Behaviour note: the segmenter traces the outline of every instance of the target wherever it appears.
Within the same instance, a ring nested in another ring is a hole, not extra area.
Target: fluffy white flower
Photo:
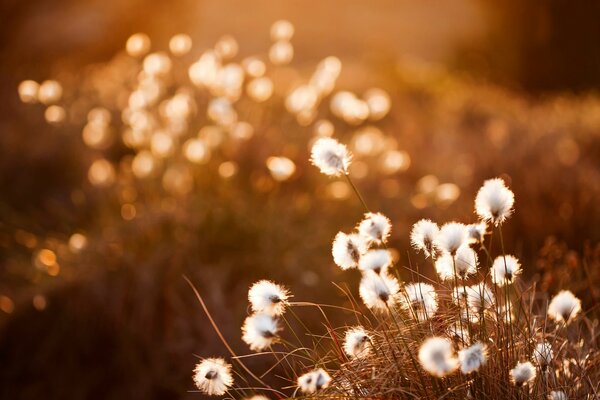
[[[267,280],[261,280],[252,285],[249,291],[248,296],[253,311],[259,313],[265,313],[271,315],[279,315],[283,314],[288,303],[287,301],[290,296],[288,291],[286,289],[279,285]]]
[[[475,211],[482,220],[490,222],[497,226],[505,221],[513,213],[514,199],[514,195],[512,191],[507,188],[503,180],[499,178],[496,178],[485,181],[477,194],[475,202]]]
[[[551,363],[554,356],[551,344],[546,341],[544,341],[537,344],[533,352],[533,358],[537,365],[543,368],[547,366]]]
[[[332,253],[334,261],[338,266],[344,270],[357,267],[359,261],[362,254],[366,252],[368,248],[367,242],[358,234],[346,234],[342,232],[339,232],[334,239],[332,247]]]
[[[438,274],[442,280],[453,280],[456,272],[456,277],[464,279],[477,272],[477,262],[478,262],[476,253],[467,245],[463,245],[459,247],[454,256],[447,253],[444,254],[436,260],[435,267]]]
[[[558,322],[565,321],[565,323],[569,323],[581,310],[581,301],[573,295],[573,293],[567,290],[563,290],[558,293],[551,301],[548,308],[548,316]]]
[[[440,229],[440,231],[435,240],[436,247],[445,252],[453,256],[461,246],[467,243],[467,230],[464,224],[455,222],[451,222],[443,225]]]
[[[440,337],[432,337],[425,340],[421,346],[418,355],[421,366],[428,372],[433,375],[439,377],[443,377],[456,370],[458,366],[458,362],[453,353],[451,342],[447,339]]]
[[[345,335],[344,345],[344,349],[347,355],[352,358],[360,358],[364,357],[368,355],[370,351],[370,337],[366,331],[361,327],[355,327],[348,330]]]
[[[467,225],[467,231],[468,241],[469,245],[474,246],[472,245],[478,244],[482,242],[487,231],[487,223],[483,221],[479,223]]]
[[[458,357],[460,365],[460,369],[463,374],[468,374],[477,370],[486,363],[487,359],[487,350],[486,345],[480,342],[476,342],[476,343],[469,347],[461,350],[458,353]]]
[[[298,386],[303,393],[311,394],[316,392],[321,389],[328,387],[331,380],[331,376],[324,370],[320,368],[319,369],[312,371],[298,377]]]
[[[311,162],[320,169],[323,174],[331,176],[339,176],[347,173],[352,158],[351,154],[345,145],[340,143],[334,139],[325,137],[317,140],[312,147],[311,156]]]
[[[373,271],[377,273],[385,273],[392,262],[392,257],[390,251],[382,249],[377,249],[373,250],[370,250],[360,257],[359,264],[359,269],[364,272],[367,271]]]
[[[467,296],[467,303],[470,309],[476,313],[481,313],[493,307],[494,303],[494,295],[492,291],[486,283],[482,282],[482,283],[470,286],[466,288]]]
[[[199,390],[208,395],[215,395],[220,396],[225,394],[227,390],[233,383],[233,378],[231,374],[231,365],[227,364],[222,358],[208,358],[203,360],[195,366],[193,378],[195,384]]]
[[[437,224],[427,219],[422,219],[413,225],[410,237],[412,246],[419,251],[423,251],[426,257],[432,256],[435,252],[435,247],[434,242],[436,237],[439,233],[439,228]]]
[[[511,381],[517,386],[521,386],[528,382],[532,380],[536,377],[536,370],[531,362],[527,361],[522,363],[518,362],[514,368],[510,372],[511,377]]]
[[[387,311],[394,303],[394,298],[399,290],[399,284],[397,279],[386,274],[377,274],[371,271],[366,271],[361,280],[359,290],[360,296],[367,307],[382,311]]]
[[[404,287],[404,291],[401,296],[402,305],[411,311],[411,316],[415,317],[422,321],[430,318],[438,311],[438,305],[437,294],[433,286],[419,282],[408,284]]]
[[[247,317],[242,327],[242,340],[249,345],[250,349],[254,351],[261,351],[268,348],[278,340],[278,333],[280,328],[277,320],[270,315],[261,313]]]
[[[511,255],[506,255],[502,256],[498,256],[494,261],[491,271],[491,278],[493,282],[500,286],[513,283],[517,275],[521,274],[522,270],[519,260],[515,257]]]
[[[371,242],[380,243],[385,243],[390,235],[391,229],[391,222],[387,217],[380,213],[366,213],[363,220],[359,223],[358,228],[359,234],[367,240]]]
[[[454,322],[456,323],[451,324],[447,329],[448,336],[453,340],[459,342],[470,343],[470,335],[468,331],[468,325],[458,322]]]
[[[550,395],[548,397],[549,400],[567,400],[568,398],[564,391],[551,391]]]

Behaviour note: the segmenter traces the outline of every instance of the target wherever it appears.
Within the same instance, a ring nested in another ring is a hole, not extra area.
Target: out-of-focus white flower
[[[459,248],[467,242],[467,230],[464,224],[455,222],[451,222],[443,225],[440,229],[440,231],[435,240],[435,244],[437,248],[451,255],[455,255]]]
[[[439,233],[439,228],[437,224],[427,219],[422,219],[413,225],[411,233],[411,245],[417,250],[423,251],[426,257],[429,257],[433,255],[435,251],[434,241]]]
[[[517,386],[521,386],[528,382],[532,380],[536,377],[536,370],[531,362],[527,361],[522,363],[518,362],[514,368],[510,372],[511,377],[511,381]]]
[[[359,235],[354,233],[352,234],[346,234],[342,232],[339,232],[334,239],[332,247],[332,253],[334,261],[341,269],[345,270],[357,267],[361,256],[368,250],[368,243]]]
[[[340,176],[348,173],[348,168],[351,162],[352,156],[346,146],[331,138],[324,137],[318,139],[313,145],[311,153],[311,160],[312,164],[318,167],[323,174],[331,176]]]
[[[447,253],[444,254],[436,260],[435,267],[438,274],[442,280],[451,280],[455,277],[464,279],[476,272],[477,262],[477,255],[468,245],[462,245],[456,252],[454,256]]]
[[[537,344],[533,352],[533,358],[537,365],[543,368],[547,366],[551,363],[554,356],[551,344],[546,341],[544,341]]]
[[[275,318],[267,314],[259,313],[247,317],[242,328],[242,340],[249,345],[250,349],[254,351],[262,351],[278,341],[278,333],[280,329],[278,322]]]
[[[392,262],[392,258],[391,254],[389,250],[381,249],[375,249],[368,251],[360,257],[359,263],[358,265],[360,270],[364,272],[367,271],[373,271],[377,273],[385,273]]]
[[[248,298],[254,312],[263,313],[275,316],[283,314],[288,303],[287,301],[290,296],[288,290],[279,285],[267,280],[261,280],[252,285],[248,293]]]
[[[496,178],[485,181],[477,194],[475,202],[475,211],[482,220],[490,222],[497,226],[505,221],[513,213],[514,199],[514,195],[512,191],[507,188],[503,180],[499,178]]]
[[[460,365],[460,369],[463,374],[468,374],[477,370],[486,363],[487,359],[487,350],[486,345],[480,342],[476,342],[476,343],[469,347],[461,350],[458,353],[458,357]]]
[[[422,321],[430,318],[437,312],[438,306],[437,294],[433,286],[419,282],[406,285],[401,296],[402,305],[411,311],[412,316]]]
[[[394,298],[399,290],[399,284],[397,279],[386,274],[377,274],[372,271],[366,271],[361,280],[359,290],[360,296],[367,307],[382,311],[387,311],[394,303]]]
[[[469,245],[474,246],[472,245],[478,244],[482,242],[487,231],[487,223],[483,221],[478,223],[474,224],[467,225],[467,231],[468,241]]]
[[[229,387],[233,385],[233,378],[231,374],[231,365],[227,363],[221,358],[208,358],[195,365],[193,379],[195,384],[199,390],[208,395],[215,395],[219,396],[224,395]]]
[[[361,358],[367,356],[370,352],[370,337],[368,333],[361,327],[355,327],[348,330],[345,335],[344,345],[344,349],[347,355],[352,358]]]
[[[521,274],[522,270],[518,259],[511,255],[504,255],[502,256],[498,256],[494,261],[491,272],[491,278],[493,282],[500,286],[513,283],[517,275]]]
[[[473,285],[466,288],[467,296],[467,303],[470,309],[477,313],[481,313],[493,307],[494,303],[494,295],[492,291],[486,283],[482,282],[479,284]]]
[[[270,400],[269,398],[263,395],[255,395],[253,396],[245,399],[248,400]]]
[[[567,400],[568,398],[564,391],[551,391],[550,395],[548,397],[549,400]]]
[[[380,213],[369,213],[371,212],[365,214],[364,219],[359,223],[358,228],[359,234],[369,241],[377,243],[385,243],[390,235],[391,229],[391,222],[387,217]]]
[[[321,389],[328,387],[331,381],[330,375],[323,369],[319,368],[319,369],[312,371],[298,377],[298,386],[303,393],[310,394],[314,393]]]
[[[470,339],[470,335],[468,331],[468,325],[460,322],[456,322],[447,327],[447,332],[450,338],[458,342],[465,343],[469,343]]]
[[[418,355],[421,366],[428,372],[433,375],[439,377],[443,377],[451,373],[457,369],[458,365],[458,361],[453,354],[452,343],[447,339],[440,337],[432,337],[425,340],[421,346]]]
[[[558,293],[551,301],[548,308],[548,316],[558,322],[563,321],[568,324],[573,318],[574,319],[581,310],[581,301],[573,295],[573,293],[567,290],[563,290]]]

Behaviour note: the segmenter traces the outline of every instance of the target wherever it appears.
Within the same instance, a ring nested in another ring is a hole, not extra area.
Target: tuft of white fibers
[[[491,271],[491,281],[499,286],[502,286],[514,283],[516,276],[522,273],[521,265],[518,259],[511,255],[500,255],[494,261]]]
[[[444,254],[436,260],[435,265],[436,271],[442,280],[449,280],[454,279],[456,271],[456,277],[464,279],[477,272],[477,263],[478,261],[476,253],[467,245],[463,245],[459,247],[454,256],[447,253]]]
[[[468,325],[458,322],[456,322],[447,327],[447,332],[448,336],[453,340],[459,342],[470,343],[470,335],[468,331]]]
[[[581,300],[574,296],[572,292],[567,290],[563,290],[553,297],[548,308],[548,316],[558,322],[564,321],[565,323],[569,323],[581,310]]]
[[[511,381],[517,386],[521,386],[530,381],[536,378],[536,370],[531,362],[527,361],[522,363],[518,362],[514,368],[510,372],[511,377]]]
[[[208,395],[213,395],[220,396],[225,394],[227,390],[233,383],[233,378],[231,374],[231,365],[227,363],[221,358],[206,358],[196,365],[193,371],[194,372],[193,379],[196,386],[199,390]]]
[[[269,398],[263,395],[254,395],[251,397],[245,399],[247,400],[270,400]]]
[[[454,356],[452,344],[448,339],[440,337],[432,337],[425,340],[421,346],[418,355],[421,366],[429,373],[438,377],[443,377],[455,371],[458,366],[458,361]]]
[[[369,271],[373,271],[377,273],[385,273],[392,262],[392,256],[389,250],[381,249],[376,249],[374,250],[370,250],[360,257],[359,263],[358,265],[360,270],[364,272]]]
[[[431,257],[435,252],[435,247],[434,243],[435,239],[439,233],[439,228],[437,224],[427,219],[422,219],[413,225],[413,227],[410,236],[412,246],[418,251],[423,251],[426,257]]]
[[[399,290],[399,284],[397,279],[386,274],[377,274],[372,271],[366,271],[361,280],[359,288],[359,294],[366,306],[372,309],[383,311],[387,311],[394,303],[395,297]]]
[[[268,314],[260,313],[249,316],[246,318],[242,327],[242,340],[249,345],[250,349],[254,351],[261,351],[268,348],[278,340],[278,333],[280,329],[278,321],[272,316]]]
[[[480,342],[476,342],[476,343],[469,347],[461,350],[458,353],[458,358],[460,365],[460,369],[463,374],[468,374],[477,370],[486,363],[487,359],[487,349],[486,345]]]
[[[412,311],[411,315],[421,321],[431,318],[438,311],[438,304],[437,293],[432,285],[419,282],[415,283],[407,284],[401,294],[401,302],[404,307]]]
[[[332,253],[334,261],[342,270],[345,270],[357,267],[361,256],[363,254],[368,250],[368,243],[359,235],[354,233],[352,234],[346,234],[342,232],[339,232],[334,239],[332,247]]]
[[[362,327],[358,326],[359,327],[353,327],[346,331],[344,343],[344,350],[349,357],[354,358],[362,358],[367,356],[370,352],[371,347],[370,344],[370,337],[368,333]]]
[[[548,400],[567,400],[568,398],[564,391],[551,391],[548,397]]]
[[[312,147],[311,154],[311,159],[312,164],[318,167],[323,174],[330,176],[340,176],[348,173],[348,168],[353,157],[345,145],[340,143],[336,140],[331,138],[325,137],[317,140]]]
[[[478,223],[474,224],[467,225],[467,229],[468,243],[472,246],[483,242],[484,237],[487,232],[487,223],[483,221]]]
[[[331,377],[326,371],[321,368],[311,371],[300,376],[297,380],[298,386],[303,393],[311,394],[316,392],[321,389],[328,387],[331,381]]]
[[[533,352],[533,359],[536,363],[538,365],[543,369],[544,369],[552,362],[554,355],[551,344],[546,341],[544,341],[537,344]]]
[[[491,289],[488,285],[483,282],[466,288],[467,296],[467,303],[470,309],[477,313],[482,313],[487,310],[493,307],[494,303],[494,295]]]
[[[283,314],[288,303],[287,301],[290,296],[288,290],[283,287],[282,286],[267,280],[261,280],[253,284],[248,293],[248,298],[251,304],[253,311],[259,313],[263,313],[275,316]]]
[[[513,213],[514,199],[514,195],[512,191],[506,187],[504,181],[500,178],[493,178],[495,179],[486,180],[476,195],[475,206],[475,210],[478,216],[483,220],[491,223],[497,226],[505,221]]]
[[[371,212],[365,214],[364,219],[359,223],[358,228],[359,234],[364,238],[370,242],[374,242],[380,244],[386,242],[391,232],[391,222],[387,217],[380,213],[369,213]]]
[[[435,240],[436,247],[446,253],[454,255],[461,246],[467,243],[467,230],[465,224],[454,222],[443,224]]]

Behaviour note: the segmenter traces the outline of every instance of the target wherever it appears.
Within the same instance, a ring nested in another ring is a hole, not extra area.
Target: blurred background
[[[297,299],[336,304],[344,299],[331,282],[345,282],[354,289],[358,276],[337,270],[330,257],[330,243],[339,230],[350,231],[365,212],[344,181],[326,178],[308,163],[310,144],[319,136],[333,136],[350,146],[356,157],[351,173],[371,209],[382,211],[394,222],[391,243],[400,266],[424,262],[407,247],[410,228],[418,219],[474,221],[473,198],[484,180],[498,175],[505,179],[516,194],[516,212],[506,227],[507,247],[524,262],[529,277],[549,293],[568,286],[592,309],[600,297],[600,218],[597,205],[600,186],[600,6],[597,2],[531,1],[488,2],[472,0],[428,2],[398,1],[155,1],[4,0],[0,5],[0,281],[0,393],[2,398],[197,398],[190,375],[198,355],[227,355],[182,275],[188,276],[204,297],[223,333],[236,351],[245,352],[239,328],[246,314],[246,288],[260,277],[287,284]],[[263,369],[269,360],[252,359],[248,364]],[[285,24],[272,28],[274,21],[289,20],[295,31]]]

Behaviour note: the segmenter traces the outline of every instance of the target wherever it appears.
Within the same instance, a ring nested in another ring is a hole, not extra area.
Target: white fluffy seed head
[[[485,236],[487,232],[487,224],[485,221],[481,221],[481,222],[474,224],[467,225],[467,231],[468,241],[469,245],[473,246],[477,244],[482,243]]]
[[[378,243],[378,244],[386,242],[391,232],[391,222],[387,217],[380,213],[369,213],[371,212],[365,214],[364,219],[359,223],[358,228],[359,234],[368,241]]]
[[[568,398],[564,391],[551,391],[548,397],[548,400],[567,400]]]
[[[279,285],[267,280],[261,280],[252,285],[249,291],[248,296],[253,311],[259,313],[264,313],[275,316],[283,314],[288,303],[288,299],[290,296],[288,290]]]
[[[442,251],[451,255],[455,254],[461,246],[467,243],[467,230],[464,224],[455,222],[451,222],[443,225],[440,229],[440,231],[436,238],[435,243],[436,247]]]
[[[389,250],[381,249],[373,249],[375,250],[370,250],[360,257],[359,263],[358,265],[360,270],[364,272],[369,271],[373,271],[377,273],[385,273],[392,262],[392,258],[391,254]]]
[[[435,267],[438,274],[442,280],[453,280],[455,276],[464,279],[477,272],[477,263],[478,261],[476,253],[467,245],[463,245],[459,247],[454,256],[450,255],[449,253],[445,253],[436,260]]]
[[[522,363],[518,362],[514,368],[510,371],[511,379],[512,383],[517,386],[521,386],[528,382],[533,380],[536,376],[536,370],[531,362],[527,361]]]
[[[261,351],[270,347],[270,346],[278,341],[278,333],[280,329],[278,321],[273,316],[263,313],[259,313],[247,317],[242,327],[242,340],[249,345],[250,349],[254,351]]]
[[[432,318],[438,310],[438,300],[436,291],[432,285],[419,282],[406,285],[400,297],[402,306],[410,311],[409,313],[412,317],[422,321]]]
[[[558,322],[564,321],[565,323],[569,323],[571,321],[578,315],[581,310],[581,301],[573,295],[573,293],[567,290],[563,290],[558,293],[551,301],[548,308],[548,316]]]
[[[316,392],[321,389],[327,388],[331,382],[331,378],[329,374],[323,369],[319,368],[319,369],[312,371],[300,376],[297,381],[299,387],[302,392],[308,394],[312,394]]]
[[[330,176],[339,176],[347,174],[349,166],[351,162],[352,156],[346,146],[334,139],[325,137],[317,140],[312,147],[311,156],[311,160],[312,164],[318,167],[323,174]]]
[[[424,370],[433,375],[439,377],[443,377],[455,371],[458,366],[458,361],[454,356],[451,342],[448,339],[440,337],[432,337],[425,340],[421,346],[418,355],[420,363]]]
[[[359,326],[360,327],[354,327],[346,331],[344,343],[344,350],[347,355],[352,358],[363,358],[369,355],[371,348],[370,341],[370,337],[368,333],[363,328]]]
[[[221,396],[225,394],[227,390],[233,383],[233,378],[231,374],[231,366],[222,359],[220,358],[208,358],[203,360],[195,366],[193,378],[195,384],[199,390],[208,395],[212,395]]]
[[[377,274],[372,271],[365,271],[361,280],[359,288],[359,294],[366,306],[372,309],[385,312],[394,305],[395,297],[399,290],[399,284],[397,279],[386,274]]]
[[[469,347],[461,350],[458,353],[458,357],[460,365],[460,369],[463,374],[468,374],[477,370],[486,363],[487,359],[487,349],[486,345],[480,342],[476,342],[476,343]]]
[[[439,233],[439,228],[437,224],[427,219],[422,219],[413,225],[410,237],[412,246],[418,251],[423,251],[426,257],[432,256],[435,252],[435,245],[434,243],[435,239]]]
[[[546,341],[544,341],[537,344],[533,352],[533,359],[537,365],[543,368],[547,367],[551,363],[554,355],[551,344]]]
[[[492,291],[488,285],[483,282],[466,288],[467,298],[467,303],[470,309],[474,312],[479,314],[483,312],[492,308],[494,304],[494,295]]]
[[[498,256],[494,261],[491,271],[491,278],[493,282],[500,286],[514,283],[516,276],[520,275],[522,271],[521,266],[519,260],[515,257],[511,255],[505,255],[503,256]]]
[[[478,216],[484,221],[490,222],[497,226],[505,221],[513,213],[514,199],[514,195],[512,191],[507,188],[503,180],[499,178],[496,178],[485,181],[477,194],[475,202],[475,210]]]
[[[354,233],[350,234],[346,234],[342,232],[339,232],[334,239],[332,247],[332,253],[334,261],[341,269],[345,270],[357,267],[361,257],[368,249],[368,243],[359,235]]]

